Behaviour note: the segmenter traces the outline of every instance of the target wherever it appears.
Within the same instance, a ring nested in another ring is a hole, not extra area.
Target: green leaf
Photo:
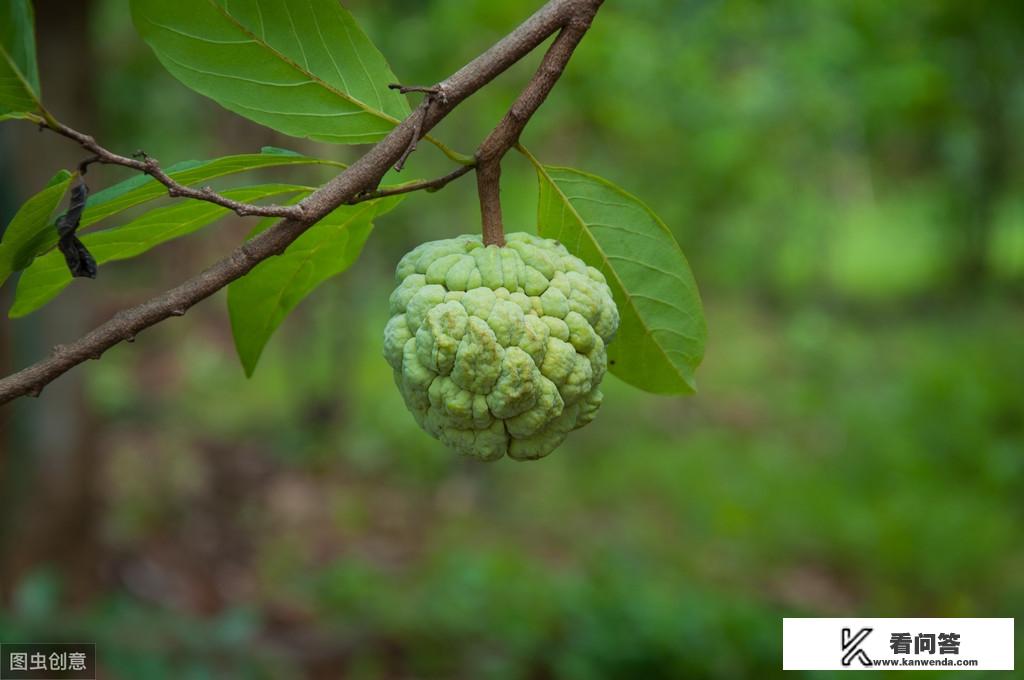
[[[264,154],[274,154],[288,156],[302,156],[304,155],[293,150],[268,145],[261,148],[261,152]]]
[[[62,170],[50,180],[46,188],[28,200],[18,211],[3,233],[0,243],[0,285],[14,272],[23,269],[31,264],[40,246],[50,235],[51,230],[56,234],[51,218],[63,198],[73,177],[72,173]]]
[[[131,4],[135,26],[163,64],[179,81],[236,113],[288,135],[338,143],[369,143],[381,140],[409,110],[406,98],[386,87],[397,80],[384,59],[339,0],[132,0]]]
[[[40,124],[44,122],[43,117],[31,112],[9,112],[0,114],[0,122],[7,120],[27,120],[34,123]]]
[[[397,196],[338,208],[306,231],[280,256],[263,261],[247,275],[228,286],[228,308],[237,351],[247,376],[251,377],[266,343],[285,317],[308,295],[326,280],[343,272],[356,261],[373,227],[372,220],[395,207],[403,197]]]
[[[602,178],[572,169],[543,166],[531,157],[537,169],[540,187],[538,229],[540,235],[559,240],[573,253],[605,274],[622,320],[616,338],[608,347],[610,371],[622,380],[643,390],[658,393],[688,393],[696,390],[694,373],[703,358],[706,328],[699,292],[686,259],[667,226],[640,200]]]
[[[202,201],[187,201],[166,207],[155,209],[126,224],[84,235],[80,238],[99,264],[135,257],[162,243],[188,235],[214,222],[230,213],[229,209]],[[10,318],[18,318],[38,309],[58,295],[73,280],[60,251],[53,250],[40,257],[24,272],[19,281],[14,303],[9,313]],[[308,187],[284,184],[268,184],[229,190],[222,193],[227,197],[244,202],[253,202],[271,197],[309,191]]]
[[[39,96],[40,91],[35,42],[33,9],[29,0],[4,0],[0,5],[0,114],[21,114],[41,111]]]
[[[320,164],[344,168],[344,164],[335,161],[312,158],[293,152],[267,147],[259,154],[247,154],[224,157],[208,161],[184,161],[168,168],[167,173],[182,185],[193,185],[219,177],[265,168],[296,165]],[[89,198],[80,225],[80,230],[127,209],[167,195],[166,187],[146,175],[137,175],[126,180],[95,193]],[[40,244],[36,254],[40,255],[55,247],[58,239],[55,227]]]

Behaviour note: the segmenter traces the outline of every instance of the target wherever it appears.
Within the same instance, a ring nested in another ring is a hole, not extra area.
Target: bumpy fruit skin
[[[390,298],[390,319],[384,331],[384,353],[406,404],[422,428],[456,452],[486,460],[496,460],[507,454],[514,459],[538,459],[551,453],[571,431],[592,421],[602,401],[599,385],[607,369],[606,345],[618,330],[619,314],[602,273],[573,256],[559,242],[524,233],[507,234],[507,246],[484,246],[479,236],[468,235],[422,244],[403,257],[396,269],[397,286]]]

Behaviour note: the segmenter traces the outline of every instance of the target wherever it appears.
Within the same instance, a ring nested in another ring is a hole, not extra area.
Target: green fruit
[[[479,236],[465,236],[421,244],[402,258],[396,270],[397,287],[390,297],[390,319],[384,331],[384,356],[394,370],[395,380],[409,410],[425,430],[458,453],[493,461],[507,454],[516,459],[540,459],[559,446],[569,432],[592,421],[601,403],[600,383],[607,369],[606,344],[612,340],[620,318],[603,274],[569,253],[559,242],[524,233],[508,234],[506,247],[484,246]]]

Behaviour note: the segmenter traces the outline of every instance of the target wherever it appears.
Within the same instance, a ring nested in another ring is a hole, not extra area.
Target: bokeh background
[[[0,639],[96,640],[105,678],[735,678],[780,675],[783,615],[1011,616],[1024,614],[1024,125],[1024,6],[1019,3],[896,3],[879,0],[634,0],[607,3],[562,81],[523,138],[544,161],[593,171],[642,196],[674,230],[703,290],[710,340],[694,398],[653,398],[609,378],[601,417],[543,462],[482,464],[457,459],[418,429],[402,405],[379,348],[394,264],[418,242],[479,229],[473,179],[407,201],[380,221],[359,263],[304,302],[272,340],[253,379],[246,381],[233,349],[223,294],[67,375],[35,399],[5,408],[0,431]],[[44,99],[59,118],[126,153],[141,148],[166,163],[256,151],[266,143],[344,160],[360,151],[280,137],[218,108],[172,80],[133,31],[125,0],[36,1]],[[32,317],[0,324],[5,373],[211,263],[244,237],[253,223],[234,218],[130,262],[111,264]],[[536,0],[346,0],[405,83],[435,83],[507,32],[539,4]],[[0,211],[3,222],[56,171],[83,158],[68,142],[13,121],[0,126]],[[436,133],[469,152],[501,116],[537,61],[537,54],[467,102]],[[529,164],[513,153],[505,163],[504,205],[510,229],[534,229],[537,191]],[[417,152],[402,178],[434,176],[451,167],[429,144]],[[98,167],[88,174],[94,190],[126,175]],[[296,178],[325,180],[308,168]]]

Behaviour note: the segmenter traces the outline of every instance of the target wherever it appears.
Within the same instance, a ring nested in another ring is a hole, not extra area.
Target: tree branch
[[[481,207],[483,242],[487,245],[503,246],[505,242],[500,199],[501,162],[505,154],[518,143],[525,126],[543,103],[563,72],[575,49],[589,28],[599,3],[591,9],[574,15],[552,43],[531,80],[518,97],[502,120],[480,146],[476,152],[478,193]]]
[[[341,205],[363,195],[372,195],[389,168],[401,159],[411,144],[425,135],[465,99],[482,88],[556,32],[561,31],[544,58],[540,69],[498,127],[482,145],[476,158],[498,159],[515,143],[527,121],[548,94],[603,0],[549,0],[543,7],[481,55],[434,87],[445,95],[424,103],[356,162],[295,206],[297,214],[288,214],[279,222],[238,247],[228,256],[196,276],[142,304],[121,312],[72,344],[56,346],[50,357],[0,381],[0,405],[23,395],[37,396],[44,386],[83,361],[99,358],[107,349],[168,318],[185,314],[186,310],[246,274],[266,258],[280,254],[309,227]],[[102,148],[89,138],[65,134],[100,156]],[[159,167],[142,169],[160,181]],[[146,162],[117,157],[128,162],[141,163]],[[210,200],[209,193],[197,198]]]

